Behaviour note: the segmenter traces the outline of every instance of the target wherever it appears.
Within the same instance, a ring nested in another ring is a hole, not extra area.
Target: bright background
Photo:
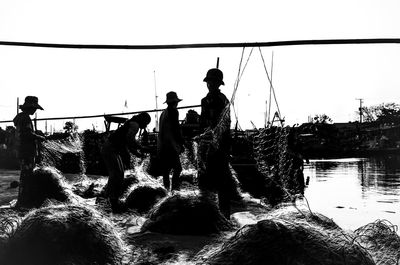
[[[88,44],[124,44],[128,45],[238,42],[259,42],[312,39],[375,38],[399,38],[400,1],[337,0],[333,1],[220,1],[148,1],[62,0],[58,1],[42,0],[0,0],[0,41]],[[163,109],[166,93],[174,89],[183,100],[179,106],[197,105],[207,92],[203,79],[208,69],[214,67],[218,56],[226,85],[221,90],[230,98],[234,87],[242,52],[242,48],[215,48],[164,50],[109,50],[63,49],[0,46],[0,120],[10,120],[16,115],[16,98],[22,104],[26,95],[36,95],[45,111],[38,111],[38,118],[89,115],[155,109],[155,87],[158,95],[158,106]],[[274,56],[272,78],[280,110],[288,125],[307,122],[308,116],[325,113],[336,122],[357,121],[358,98],[362,98],[366,106],[390,102],[400,103],[400,44],[382,44],[378,45],[338,45],[271,47],[261,48],[267,69],[271,70],[272,52]],[[253,51],[236,93],[235,108],[242,128],[252,128],[251,121],[258,127],[264,126],[264,117],[270,88],[258,48]],[[94,127],[103,130],[103,119],[75,120],[81,130]],[[48,128],[61,130],[65,121],[49,121]],[[246,61],[251,48],[247,48],[244,57]],[[39,123],[39,129],[44,130],[44,123]],[[184,118],[186,110],[181,112],[180,119]],[[273,104],[272,114],[277,109]],[[1,123],[2,128],[9,124]]]

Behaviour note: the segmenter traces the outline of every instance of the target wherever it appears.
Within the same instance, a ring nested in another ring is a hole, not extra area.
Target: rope
[[[265,71],[267,75],[268,80],[270,84],[270,87],[272,90],[274,98],[277,108],[279,114],[279,118],[281,119],[281,115],[278,103],[276,97],[275,90],[273,86],[272,81],[269,75],[268,71],[266,67],[265,61],[260,47],[259,46],[259,51],[262,59]]]

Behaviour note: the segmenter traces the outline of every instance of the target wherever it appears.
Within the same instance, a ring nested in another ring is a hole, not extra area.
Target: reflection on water
[[[310,203],[311,209],[322,213],[333,219],[341,226],[345,228],[354,229],[378,219],[385,219],[396,225],[400,226],[400,156],[385,156],[387,157],[359,158],[328,160],[311,160],[309,164],[305,166],[304,175],[310,177],[310,183],[305,192],[306,197]]]

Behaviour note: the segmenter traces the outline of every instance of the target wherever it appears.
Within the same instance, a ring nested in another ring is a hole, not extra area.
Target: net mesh
[[[266,194],[270,202],[283,200],[286,201],[294,201],[297,196],[303,194],[304,190],[303,160],[293,141],[293,129],[289,127],[271,127],[256,131],[252,137],[254,157],[258,169],[265,178],[267,187],[269,194]]]
[[[241,155],[251,159],[250,164],[252,162],[256,164],[257,170],[263,178],[263,184],[265,187],[263,196],[270,204],[276,204],[282,201],[294,201],[298,196],[303,194],[304,190],[303,161],[294,139],[294,129],[290,127],[271,127],[253,131],[238,140],[237,138],[232,141],[234,146],[236,141],[245,141],[250,148],[246,150],[241,150]],[[205,132],[204,134],[211,133],[212,137],[204,139],[200,138],[197,144],[195,143],[193,149],[197,150],[197,168],[199,171],[206,170],[206,164],[207,158],[211,152],[220,148],[220,144],[223,140],[224,134],[227,130],[230,130],[230,105],[227,105],[221,116],[219,121],[216,127]]]
[[[40,166],[50,166],[56,168],[65,173],[85,173],[85,160],[84,156],[82,140],[82,136],[76,133],[77,134],[69,134],[55,135],[51,136],[48,140],[42,142],[40,146]]]
[[[374,222],[370,223],[355,230],[355,233],[357,236],[355,240],[362,246],[369,251],[373,257],[374,261],[378,264],[399,264],[400,260],[400,238],[397,232],[398,227],[385,220],[377,220]]]

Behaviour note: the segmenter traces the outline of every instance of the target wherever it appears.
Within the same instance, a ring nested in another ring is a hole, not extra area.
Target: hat
[[[223,75],[222,71],[216,68],[213,68],[209,70],[208,71],[205,78],[204,77],[203,81],[206,82],[210,80],[213,80],[221,82],[219,83],[223,85],[224,85],[223,79]]]
[[[168,92],[166,95],[166,100],[167,101],[163,102],[169,104],[167,103],[179,102],[183,100],[181,98],[180,100],[177,96],[176,92],[170,91],[172,92]]]
[[[27,96],[26,95],[24,104],[19,106],[21,109],[32,108],[39,109],[43,110],[43,109],[38,103],[38,98],[35,96]]]

